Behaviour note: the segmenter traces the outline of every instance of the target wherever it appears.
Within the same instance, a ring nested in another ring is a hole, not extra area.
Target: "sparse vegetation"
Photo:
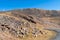
[[[0,36],[1,34],[0,38],[2,38],[0,40],[2,39],[3,40],[9,40],[7,39],[12,40],[48,40],[55,36],[56,34],[56,32],[48,30],[43,29],[45,28],[50,27],[52,28],[53,26],[56,27],[55,25],[56,25],[60,26],[60,25],[57,24],[60,24],[60,18],[59,20],[60,16],[60,13],[59,12],[54,10],[52,11],[46,10],[32,9],[24,9],[22,10],[15,10],[4,12],[1,13],[0,11]],[[58,26],[57,28],[59,28]],[[46,17],[46,15],[47,15],[47,16]]]

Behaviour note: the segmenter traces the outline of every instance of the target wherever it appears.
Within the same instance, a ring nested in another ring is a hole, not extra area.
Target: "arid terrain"
[[[34,9],[27,8],[29,9],[19,9],[15,10],[3,11],[0,12],[0,40],[60,40],[59,36],[60,38],[60,11],[58,10],[59,11],[53,10],[45,10],[33,8]]]

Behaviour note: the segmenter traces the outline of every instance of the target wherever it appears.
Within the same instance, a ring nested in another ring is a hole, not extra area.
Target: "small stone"
[[[36,37],[40,34],[40,30],[36,28],[34,28],[32,32],[32,34]]]

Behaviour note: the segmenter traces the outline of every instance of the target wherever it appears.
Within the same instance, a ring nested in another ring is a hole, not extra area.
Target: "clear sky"
[[[0,0],[0,10],[2,10],[7,9],[5,10],[14,9],[27,8],[37,8],[49,10],[60,10],[60,0]]]

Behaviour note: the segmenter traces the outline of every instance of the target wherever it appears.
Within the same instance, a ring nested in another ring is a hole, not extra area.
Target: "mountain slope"
[[[0,36],[0,40],[49,40],[50,38],[53,38],[54,36],[56,36],[56,32],[55,31],[46,30],[44,28],[49,28],[49,27],[52,28],[52,27],[55,28],[56,27],[59,28],[60,25],[60,23],[59,23],[60,21],[58,21],[58,20],[60,20],[59,17],[60,17],[60,12],[59,11],[55,11],[55,10],[54,11],[52,10],[52,11],[49,11],[49,10],[40,10],[40,9],[23,9],[23,10],[12,10],[12,11],[7,11],[7,12],[0,12],[0,34],[1,36]],[[57,21],[54,20],[57,20]],[[58,21],[58,22],[57,22]],[[55,25],[56,25],[56,26]]]

